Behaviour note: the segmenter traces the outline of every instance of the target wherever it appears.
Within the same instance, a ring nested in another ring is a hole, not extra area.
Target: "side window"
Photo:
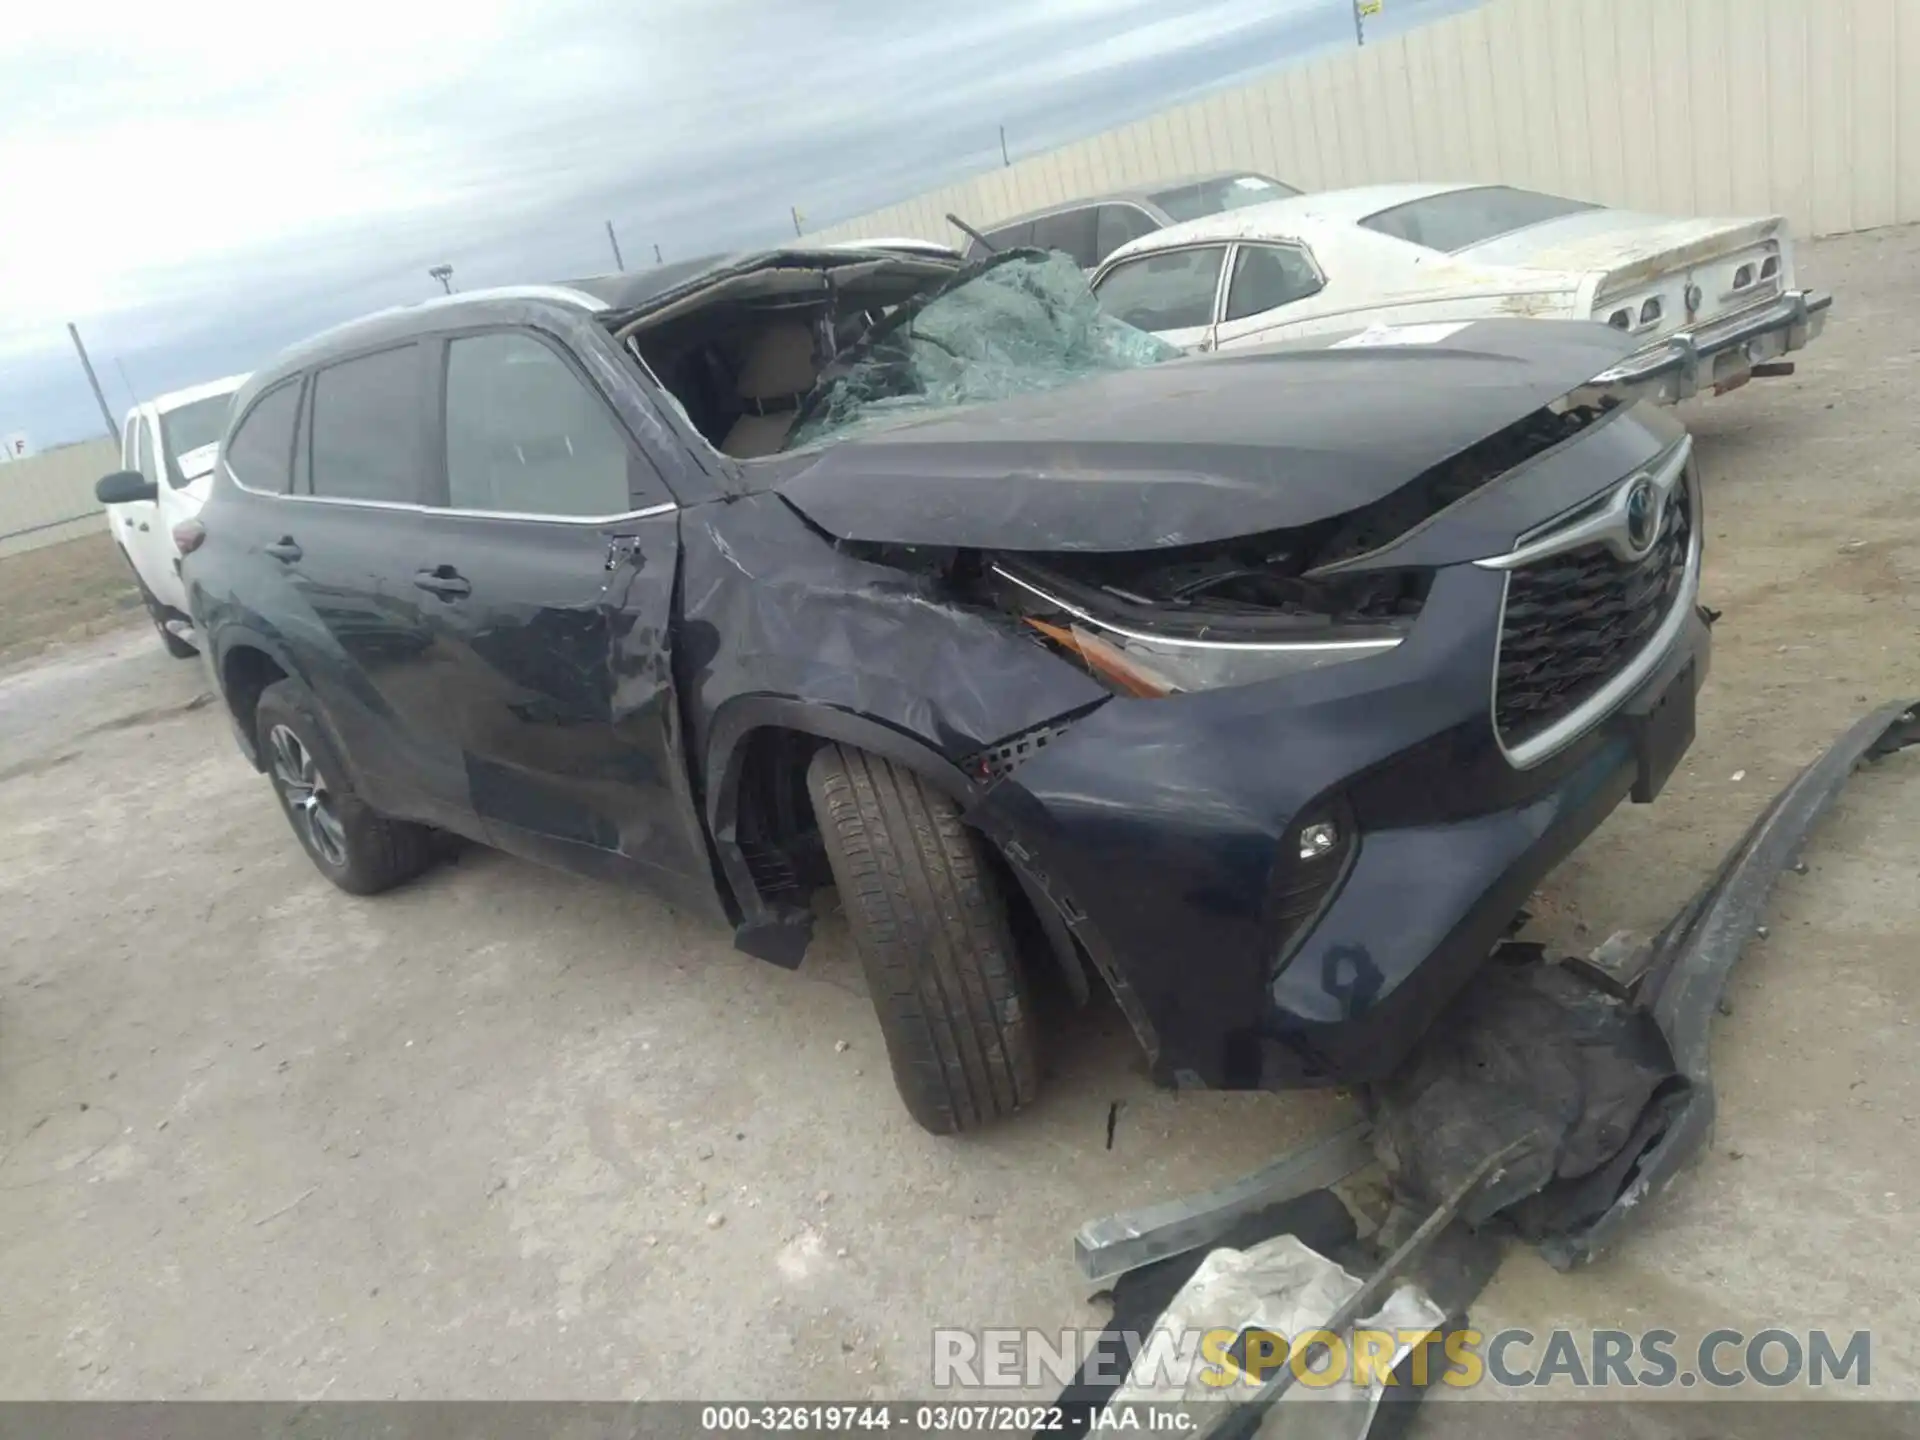
[[[1065,252],[1084,270],[1096,264],[1095,249],[1096,208],[1084,207],[1046,216],[1035,222],[1033,244],[1041,248]]]
[[[1035,245],[1035,222],[1028,221],[983,232],[996,251]],[[973,249],[980,254],[986,254],[976,245]]]
[[[1215,299],[1225,248],[1213,245],[1152,254],[1120,263],[1104,277],[1096,292],[1105,312],[1143,330],[1160,331],[1201,327],[1212,323]]]
[[[421,364],[417,345],[408,344],[331,365],[315,374],[310,446],[310,487],[316,497],[414,502],[420,498],[421,443],[423,434]]]
[[[1096,225],[1095,264],[1102,261],[1118,248],[1159,228],[1155,220],[1139,207],[1129,204],[1108,204],[1098,207]]]
[[[123,427],[121,465],[122,470],[137,470],[136,448],[140,425],[140,418],[137,413],[130,414]]]
[[[525,514],[586,517],[617,515],[634,509],[629,482],[630,444],[601,399],[556,351],[525,333],[502,332],[452,339],[447,350],[445,419],[448,503],[453,508]]]
[[[294,434],[302,383],[296,378],[274,387],[256,401],[226,442],[222,452],[227,468],[241,484],[253,490],[285,494],[289,489]]]
[[[133,447],[132,468],[138,471],[149,481],[158,484],[159,474],[149,432],[150,428],[145,416],[136,416],[133,427]]]
[[[1243,245],[1239,251],[1229,288],[1225,319],[1229,321],[1245,318],[1307,298],[1324,287],[1324,282],[1304,251],[1289,245]]]

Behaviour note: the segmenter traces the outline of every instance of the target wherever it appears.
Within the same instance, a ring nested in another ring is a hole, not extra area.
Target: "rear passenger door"
[[[431,634],[452,662],[440,702],[458,737],[471,803],[492,844],[582,873],[641,881],[704,911],[715,903],[711,863],[688,789],[670,661],[670,629],[678,555],[678,510],[661,477],[561,340],[530,328],[497,328],[448,335],[438,349],[440,462],[420,547]]]
[[[406,342],[330,363],[312,374],[296,443],[292,498],[277,506],[279,522],[263,548],[296,590],[310,634],[297,637],[310,684],[347,753],[345,759],[369,803],[387,814],[473,832],[458,744],[443,699],[448,657],[437,648],[429,620],[437,599],[414,584],[422,565],[421,518],[432,431],[430,345]]]

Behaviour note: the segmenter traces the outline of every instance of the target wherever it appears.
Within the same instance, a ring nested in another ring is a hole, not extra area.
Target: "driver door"
[[[184,609],[184,592],[170,564],[175,550],[157,499],[131,501],[115,507],[115,534],[145,584],[160,601],[177,609]],[[157,490],[164,484],[152,434],[152,427],[143,413],[136,409],[130,417],[123,437],[123,468],[140,472]]]
[[[1224,244],[1204,244],[1153,252],[1128,258],[1111,267],[1098,280],[1094,289],[1103,309],[1112,316],[1189,351],[1211,349],[1228,247]]]

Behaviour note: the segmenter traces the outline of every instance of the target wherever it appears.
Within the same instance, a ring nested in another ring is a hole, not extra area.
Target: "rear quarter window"
[[[1483,187],[1431,196],[1376,213],[1358,222],[1365,228],[1435,251],[1453,253],[1494,238],[1565,216],[1601,207],[1590,203],[1506,187]]]

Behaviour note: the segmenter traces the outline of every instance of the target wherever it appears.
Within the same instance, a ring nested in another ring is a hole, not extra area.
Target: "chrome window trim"
[[[591,516],[564,515],[535,512],[510,512],[426,505],[418,503],[263,491],[242,482],[226,464],[223,455],[219,468],[236,488],[264,499],[416,513],[428,516],[450,515],[487,519],[518,520],[584,525],[599,525],[657,517],[678,510],[678,502],[670,501],[631,511]]]
[[[1592,731],[1619,708],[1655,671],[1679,638],[1697,603],[1704,541],[1703,491],[1696,473],[1687,494],[1691,532],[1680,593],[1658,629],[1638,653],[1586,701],[1537,734],[1511,747],[1500,736],[1497,717],[1500,653],[1512,570],[1524,562],[1519,556],[1535,559],[1597,542],[1589,520],[1503,556],[1475,563],[1503,573],[1496,643],[1489,686],[1489,723],[1499,750],[1513,767],[1522,771],[1536,767]],[[1691,437],[1674,450],[1682,468],[1671,470],[1661,493],[1666,496],[1691,453]],[[1624,497],[1643,472],[1637,472],[1616,486],[1615,498]],[[1601,516],[1609,526],[1614,524],[1612,505]],[[1569,544],[1559,543],[1566,534],[1580,537]]]
[[[1400,645],[1404,637],[1374,640],[1277,642],[1212,641],[1169,636],[1130,629],[1099,618],[994,564],[990,569],[993,574],[1098,630],[1158,646],[1183,649],[1273,652],[1311,652],[1354,651],[1369,653],[1383,653]]]

